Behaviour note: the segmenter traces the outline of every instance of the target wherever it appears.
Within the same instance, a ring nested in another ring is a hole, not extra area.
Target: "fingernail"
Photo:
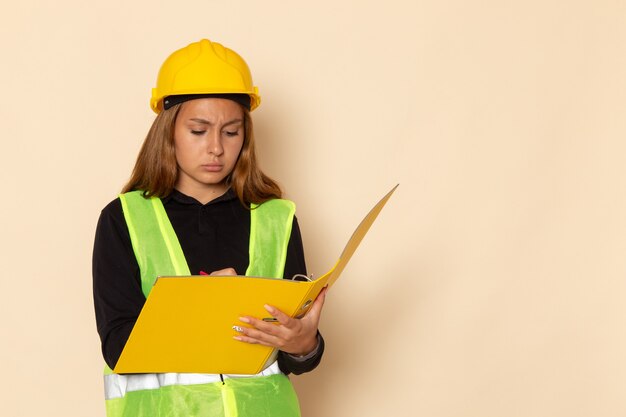
[[[250,320],[248,318],[244,317],[239,317],[239,320],[245,323],[250,323]]]
[[[238,336],[233,336],[233,339],[240,341],[242,341],[242,338]]]
[[[274,312],[274,308],[271,306],[266,304],[265,306],[264,304],[264,307],[268,312],[273,314]]]
[[[239,326],[232,326],[232,329],[236,331],[241,333],[243,332],[243,328]]]

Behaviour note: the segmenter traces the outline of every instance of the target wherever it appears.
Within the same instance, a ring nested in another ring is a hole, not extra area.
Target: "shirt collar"
[[[182,204],[193,205],[204,205],[194,198],[183,193],[178,190],[174,189],[171,194],[166,197],[162,198],[163,204],[166,204],[172,200]],[[226,192],[220,196],[209,202],[206,205],[216,204],[222,202],[230,201],[237,198],[237,196],[231,187]]]

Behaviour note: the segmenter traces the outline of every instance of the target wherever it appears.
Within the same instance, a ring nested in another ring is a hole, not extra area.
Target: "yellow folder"
[[[323,287],[332,285],[339,276],[374,221],[398,185],[397,185],[375,205],[361,222],[346,245],[338,261],[327,273],[312,281],[304,281],[256,277],[224,276],[159,277],[150,293],[114,370],[117,373],[163,373],[168,372],[189,373],[258,374],[275,360],[277,351],[269,347],[244,343],[233,339],[236,334],[233,325],[243,326],[238,317],[247,315],[272,321],[268,312],[263,308],[264,304],[273,305],[292,317],[304,315]]]

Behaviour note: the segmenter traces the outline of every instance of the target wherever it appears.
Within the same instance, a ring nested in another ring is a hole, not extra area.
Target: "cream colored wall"
[[[90,261],[93,234],[99,210],[115,195],[127,177],[151,119],[148,100],[158,66],[170,51],[206,36],[239,51],[249,63],[265,101],[254,114],[263,168],[281,181],[298,206],[311,273],[327,269],[368,207],[396,182],[402,184],[329,297],[321,326],[329,348],[322,364],[314,373],[294,378],[305,416],[621,416],[625,414],[626,220],[624,157],[626,126],[626,7],[620,1],[349,1],[283,2],[279,1],[95,2],[65,0],[4,2],[0,7],[2,149],[0,156],[4,186],[1,222],[0,326],[2,330],[3,416],[103,416],[101,362],[91,300]]]

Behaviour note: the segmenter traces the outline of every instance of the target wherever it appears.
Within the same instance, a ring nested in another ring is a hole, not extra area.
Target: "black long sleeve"
[[[97,329],[101,339],[102,350],[105,361],[111,368],[115,366],[145,301],[141,288],[140,272],[132,247],[120,200],[116,199],[102,210],[96,231],[93,255],[93,291]],[[239,274],[244,274],[249,263],[248,247],[250,228],[250,215],[231,191],[205,205],[175,190],[172,195],[163,199],[165,210],[179,239],[184,254],[192,274],[207,273],[232,266]],[[287,252],[284,277],[289,278],[296,274],[306,274],[306,269],[300,231],[295,217]],[[282,372],[299,374],[310,371],[319,364],[324,350],[324,342],[320,334],[318,351],[314,356],[304,361],[299,360],[283,352],[279,352],[278,362]]]

